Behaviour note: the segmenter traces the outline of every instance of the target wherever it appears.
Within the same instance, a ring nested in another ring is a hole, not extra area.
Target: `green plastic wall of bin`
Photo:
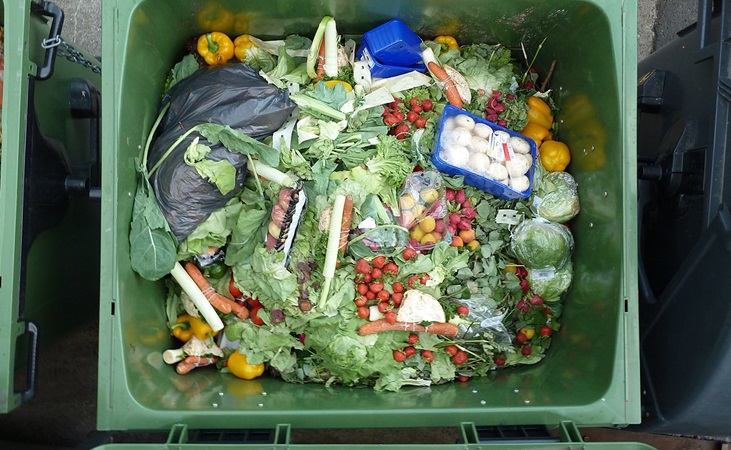
[[[636,2],[608,0],[414,1],[316,1],[220,2],[192,1],[109,0],[103,3],[103,59],[109,62],[103,77],[103,203],[98,410],[99,430],[168,429],[177,422],[192,428],[270,428],[282,423],[301,428],[343,428],[405,426],[452,426],[467,421],[480,425],[517,424],[555,424],[568,419],[579,425],[623,425],[640,421],[637,312],[636,184]],[[566,301],[562,329],[544,361],[536,365],[497,372],[485,378],[422,389],[403,389],[397,393],[378,393],[369,389],[291,384],[267,377],[247,382],[209,369],[180,376],[162,362],[161,352],[174,344],[165,327],[165,285],[143,280],[131,271],[129,260],[129,228],[136,182],[134,162],[156,117],[164,79],[175,62],[183,56],[188,38],[216,29],[234,35],[245,32],[265,39],[295,33],[312,36],[323,14],[336,17],[340,33],[358,35],[396,16],[421,35],[452,34],[462,43],[494,41],[534,49],[547,37],[536,63],[545,70],[553,59],[558,61],[552,82],[560,109],[561,138],[572,147],[572,171],[579,183],[584,208],[573,226],[576,238],[575,281]]]
[[[31,0],[0,2],[5,32],[5,62],[2,117],[2,160],[0,164],[0,412],[9,412],[24,400],[21,391],[28,393],[33,388],[26,380],[30,367],[28,360],[32,340],[27,334],[27,323],[33,323],[38,331],[40,347],[71,330],[88,324],[98,314],[100,215],[101,203],[84,198],[73,198],[58,224],[38,234],[28,252],[25,267],[21,267],[21,239],[24,203],[26,127],[30,84],[35,86],[34,105],[40,126],[45,134],[63,145],[72,164],[89,161],[90,120],[72,117],[69,107],[70,83],[73,78],[84,78],[97,88],[101,87],[101,75],[58,55],[52,76],[44,81],[30,81],[31,77],[44,62],[45,52],[40,43],[49,36],[49,20],[31,11]],[[87,60],[98,64],[93,58],[86,56]],[[21,287],[22,272],[25,282]]]

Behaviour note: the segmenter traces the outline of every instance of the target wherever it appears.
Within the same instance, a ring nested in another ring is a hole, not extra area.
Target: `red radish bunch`
[[[499,115],[505,112],[506,108],[501,99],[503,93],[497,90],[493,90],[490,99],[489,99],[485,109],[485,118],[489,121],[503,127],[507,126],[506,120],[499,118]],[[511,100],[514,98],[513,94],[508,94],[506,99]]]
[[[384,124],[391,127],[389,134],[395,135],[399,139],[404,139],[409,135],[413,128],[425,128],[428,120],[428,118],[422,113],[431,111],[433,107],[433,103],[429,98],[422,101],[414,97],[405,103],[403,99],[397,98],[392,102],[384,106],[384,111],[382,115]]]
[[[355,267],[356,274],[354,280],[356,284],[357,296],[354,301],[357,308],[357,316],[366,319],[370,316],[369,306],[376,305],[381,313],[385,315],[386,320],[390,320],[392,323],[396,322],[396,315],[394,309],[401,305],[405,288],[402,282],[393,281],[399,273],[399,266],[393,261],[389,261],[386,257],[381,255],[374,258],[370,261],[360,257],[356,262]]]

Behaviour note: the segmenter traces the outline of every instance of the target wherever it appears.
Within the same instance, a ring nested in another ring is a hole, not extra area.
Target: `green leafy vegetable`
[[[578,187],[573,177],[568,172],[549,172],[542,177],[539,189],[536,190],[534,195],[536,210],[539,215],[544,218],[559,223],[564,223],[576,216],[579,212],[580,208],[580,204],[578,194]]]
[[[540,218],[523,220],[514,231],[511,243],[511,249],[516,258],[527,267],[532,269],[553,268],[560,268],[570,259],[574,245],[573,237],[568,228],[563,225],[550,222]]]
[[[572,282],[573,276],[573,266],[570,260],[559,269],[554,271],[528,270],[528,279],[530,283],[531,290],[546,301],[553,302],[560,300],[561,296],[568,290]]]
[[[222,195],[225,195],[235,188],[236,180],[236,169],[229,161],[225,160],[214,161],[205,157],[210,154],[211,150],[208,146],[199,143],[199,138],[195,138],[186,151],[184,155],[184,160],[187,165],[194,167],[200,176],[205,179],[214,184]]]

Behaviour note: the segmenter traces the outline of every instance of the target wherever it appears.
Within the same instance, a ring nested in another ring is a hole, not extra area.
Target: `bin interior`
[[[102,429],[165,429],[180,421],[193,428],[252,428],[287,423],[295,427],[320,428],[411,426],[452,426],[467,421],[483,424],[556,424],[565,418],[581,425],[627,424],[639,422],[636,313],[636,245],[633,224],[636,218],[634,107],[636,2],[562,0],[553,2],[480,0],[454,2],[416,1],[303,1],[294,6],[285,0],[262,2],[235,1],[212,3],[197,1],[160,2],[139,0],[103,3],[104,57],[111,64],[104,74],[104,183],[98,427]],[[235,36],[246,33],[262,38],[278,38],[295,33],[312,37],[323,14],[336,17],[339,33],[355,37],[390,19],[399,17],[424,38],[451,33],[460,43],[496,42],[533,52],[545,38],[535,66],[544,74],[554,58],[558,62],[551,83],[559,109],[560,139],[571,147],[573,160],[569,170],[578,181],[583,210],[571,226],[576,240],[574,284],[565,302],[563,326],[543,361],[534,366],[498,371],[489,377],[427,388],[403,388],[399,393],[380,393],[370,389],[291,384],[267,376],[250,382],[206,368],[181,377],[161,360],[161,352],[175,344],[165,328],[165,284],[145,281],[131,271],[129,260],[129,229],[136,182],[134,162],[156,117],[164,81],[172,66],[183,56],[189,38],[215,29]]]

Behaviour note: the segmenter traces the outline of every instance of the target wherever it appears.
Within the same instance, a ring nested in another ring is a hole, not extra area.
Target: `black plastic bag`
[[[255,70],[244,64],[233,64],[203,68],[173,86],[163,99],[163,107],[169,102],[170,106],[160,125],[158,136],[151,148],[148,160],[148,170],[155,166],[177,139],[193,127],[202,123],[215,123],[229,126],[255,139],[260,140],[274,133],[289,117],[296,105],[289,99],[288,92],[268,83]],[[230,152],[220,144],[213,145],[194,131],[177,145],[152,174],[151,181],[157,200],[166,219],[177,239],[181,242],[214,211],[222,207],[241,190],[246,176],[247,156],[236,152]],[[186,164],[183,157],[187,148],[196,137],[213,151],[206,157],[214,161],[227,160],[236,168],[236,187],[223,196],[216,186],[200,176],[195,168]]]

